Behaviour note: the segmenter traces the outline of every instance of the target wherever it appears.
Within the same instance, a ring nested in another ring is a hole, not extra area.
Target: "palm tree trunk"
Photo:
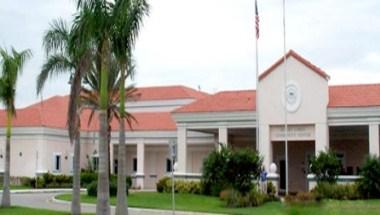
[[[119,136],[118,157],[118,166],[117,187],[117,200],[116,211],[116,215],[128,215],[128,211],[127,206],[128,208],[126,193],[126,178],[125,167],[126,157],[125,136],[125,122],[124,118],[120,118]]]
[[[108,149],[107,138],[107,116],[106,111],[100,110],[99,114],[100,128],[99,152],[99,163],[98,174],[97,197],[97,207],[96,214],[101,215],[110,215],[109,196],[109,183],[108,164],[107,147]]]
[[[80,195],[80,146],[80,131],[78,131],[75,139],[74,148],[73,168],[73,184],[72,197],[73,195],[71,206],[71,211],[72,215],[79,215],[81,214]]]
[[[5,169],[3,179],[3,191],[2,198],[1,207],[10,207],[11,203],[10,196],[10,146],[11,138],[12,118],[12,114],[9,110],[7,113],[7,121],[6,140],[5,159]]]
[[[100,97],[100,102],[99,121],[100,125],[99,142],[99,165],[98,174],[97,197],[97,202],[96,215],[110,215],[109,194],[109,185],[108,162],[109,162],[107,154],[108,152],[107,136],[108,124],[107,114],[108,102],[108,83],[109,61],[110,53],[109,46],[110,48],[109,40],[106,39],[102,44],[101,53],[101,74]]]
[[[116,215],[128,215],[128,205],[126,193],[126,174],[125,169],[126,157],[125,134],[125,68],[124,63],[121,63],[121,73],[120,71],[121,76],[120,81],[121,79],[119,91],[120,97],[120,107],[119,105],[120,110],[119,135],[118,158],[118,166],[117,189],[117,196]]]

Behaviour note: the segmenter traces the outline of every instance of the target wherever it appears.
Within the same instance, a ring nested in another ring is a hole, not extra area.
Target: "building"
[[[308,161],[309,157],[329,148],[335,151],[343,162],[342,180],[354,179],[364,158],[369,154],[379,155],[380,93],[380,84],[368,84],[328,86],[329,77],[325,72],[293,51],[288,51],[287,56],[287,81],[285,89],[284,65],[282,58],[261,74],[257,93],[253,90],[231,91],[223,91],[212,95],[182,86],[146,87],[137,89],[141,97],[134,101],[127,101],[127,110],[133,113],[138,122],[126,130],[127,144],[127,173],[134,176],[134,186],[142,188],[154,188],[156,181],[170,172],[169,145],[170,140],[177,140],[178,164],[176,176],[186,178],[199,178],[203,160],[209,152],[224,144],[234,148],[250,147],[258,150],[264,158],[264,164],[267,170],[273,161],[278,167],[278,186],[283,190],[285,186],[284,130],[285,114],[287,119],[289,147],[289,191],[299,191],[308,189],[311,177],[308,181]],[[71,174],[73,146],[69,143],[66,128],[67,96],[56,96],[19,110],[14,125],[11,153],[11,176],[33,176],[46,172]],[[83,168],[97,161],[98,125],[97,119],[88,125],[89,112],[84,111],[82,115],[81,139],[82,143],[81,164]],[[111,172],[117,171],[118,122],[113,121],[110,150]],[[0,172],[3,168],[5,146],[5,112],[0,111]],[[259,118],[259,143],[256,147],[256,122]],[[259,105],[255,105],[257,94]]]

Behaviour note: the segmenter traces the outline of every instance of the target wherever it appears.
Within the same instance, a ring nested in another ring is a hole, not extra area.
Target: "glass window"
[[[59,154],[55,154],[54,157],[54,171],[56,172],[60,172],[61,170],[61,155]]]
[[[137,158],[133,158],[133,171],[136,172],[137,172]]]
[[[172,172],[172,163],[171,159],[166,159],[166,172]]]

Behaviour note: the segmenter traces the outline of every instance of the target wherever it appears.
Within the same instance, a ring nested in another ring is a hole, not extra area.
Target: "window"
[[[137,172],[137,158],[133,158],[133,172]]]
[[[53,163],[53,172],[60,172],[61,170],[61,155],[60,153],[56,153],[54,154]]]
[[[172,163],[171,159],[166,159],[166,172],[172,172]]]

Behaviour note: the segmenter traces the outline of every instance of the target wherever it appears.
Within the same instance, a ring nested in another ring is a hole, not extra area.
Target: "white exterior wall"
[[[327,80],[323,78],[302,63],[290,56],[287,60],[287,80],[295,82],[298,85],[301,102],[299,108],[293,112],[287,112],[287,121],[288,125],[314,125],[316,136],[316,148],[318,151],[325,148],[328,144],[327,114],[328,96],[328,84]],[[260,150],[265,157],[270,156],[269,150],[271,142],[269,137],[270,133],[265,129],[273,125],[283,125],[285,122],[285,112],[284,99],[285,101],[284,65],[282,64],[276,68],[267,76],[259,82],[259,91],[260,129],[260,141]],[[272,161],[265,159],[266,166]]]

